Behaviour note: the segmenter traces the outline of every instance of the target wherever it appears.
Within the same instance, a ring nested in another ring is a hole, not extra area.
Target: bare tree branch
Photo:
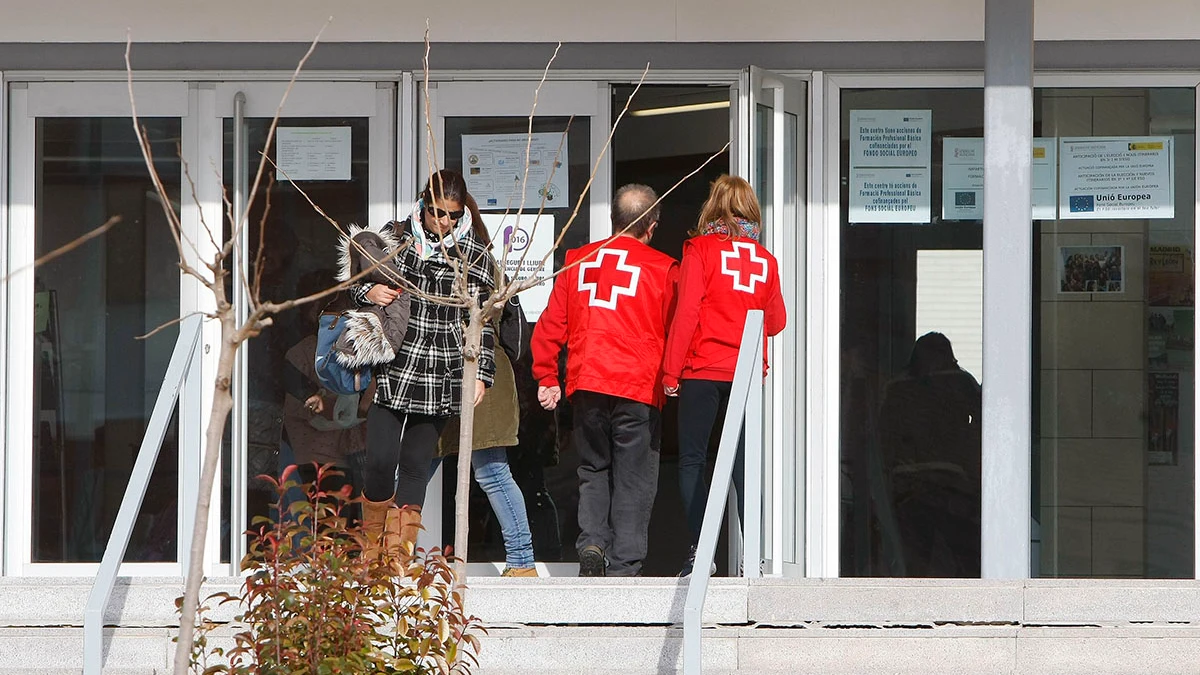
[[[392,260],[411,244],[407,243],[378,260],[350,236],[348,231],[339,223],[331,217],[312,199],[310,195],[291,179],[285,171],[268,158],[272,165],[276,167],[316,212],[320,215],[342,236],[346,238],[351,246],[365,257],[373,261],[373,265],[353,278],[360,279],[366,275],[377,270],[381,272],[389,279],[395,281],[398,287],[431,302],[445,306],[461,307],[465,306],[455,298],[449,298],[427,294],[413,284],[393,269],[384,264]]]
[[[221,248],[217,242],[213,232],[208,224],[202,208],[197,208],[199,215],[199,221],[208,238],[213,250],[218,252]],[[194,197],[199,193],[193,178],[190,172],[190,168],[186,161],[183,161],[182,152],[180,154],[183,173],[189,187],[190,193]],[[197,249],[197,255],[199,258],[199,253]],[[193,244],[193,249],[197,248]]]
[[[29,264],[16,269],[0,279],[0,282],[6,282],[14,276],[52,261],[78,248],[89,241],[105,234],[114,226],[122,221],[121,216],[111,216],[104,223],[63,245],[39,257]]]
[[[271,147],[283,109],[298,78],[300,73],[315,50],[324,32],[333,20],[330,16],[312,41],[304,55],[300,59],[289,80],[267,131],[263,146],[264,150],[253,182],[249,191],[249,195],[257,195],[259,190],[266,165],[266,150]],[[233,223],[233,229],[230,239],[226,243],[226,248],[231,248],[240,238],[240,233],[249,217],[252,200],[248,199],[239,220]]]
[[[550,71],[562,47],[561,40],[556,46],[544,69],[541,77],[535,89],[530,112],[528,116],[525,162],[520,191],[520,200],[517,211],[517,222],[520,223],[520,216],[524,210],[527,193],[527,186],[531,163],[531,156],[533,127],[541,91],[547,79]],[[553,177],[553,172],[557,167],[557,161],[573,120],[573,114],[562,135],[550,177],[543,189],[537,216],[542,214],[547,197],[547,191]],[[506,266],[510,247],[507,241],[504,246],[504,265]],[[509,214],[506,207],[505,218]],[[534,226],[535,230],[537,221],[535,217]],[[532,240],[533,231],[529,236]]]
[[[145,334],[139,336],[135,336],[134,340],[146,340],[163,331],[170,327],[181,323],[192,316],[200,315],[210,319],[217,318],[213,314],[202,312],[191,312],[183,316],[173,319],[162,324]]]
[[[574,116],[572,115],[568,122],[567,127],[561,135],[559,146],[555,153],[554,163],[552,167],[544,190],[529,234],[531,243],[536,235],[540,219],[544,213],[549,189],[557,169],[562,150],[565,146]],[[530,247],[526,246],[517,264],[518,275],[523,267],[528,256]],[[505,248],[505,254],[504,267],[507,268],[507,258],[511,245],[506,241]],[[564,233],[573,221],[573,215],[564,226]],[[596,163],[599,164],[599,158]]]
[[[261,288],[264,264],[263,263],[266,249],[265,242],[265,237],[271,209],[273,189],[276,184],[273,176],[268,176],[268,184],[264,196],[264,210],[259,221],[259,235],[258,248],[255,255],[254,272],[254,281],[249,294],[252,307],[259,304],[261,296]],[[268,154],[264,151],[264,155]]]

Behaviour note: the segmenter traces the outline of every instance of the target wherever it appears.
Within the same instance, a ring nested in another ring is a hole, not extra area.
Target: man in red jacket
[[[615,237],[567,252],[564,271],[557,277],[548,304],[532,335],[533,373],[539,384],[539,400],[546,409],[554,409],[561,398],[558,362],[564,345],[568,350],[566,384],[574,413],[573,444],[580,456],[579,539],[580,576],[637,576],[648,548],[648,525],[657,488],[660,446],[661,364],[678,281],[678,262],[648,246],[660,216],[655,192],[647,186],[632,184],[617,190],[611,211]]]

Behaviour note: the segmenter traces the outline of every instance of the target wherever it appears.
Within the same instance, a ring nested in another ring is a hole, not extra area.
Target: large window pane
[[[1191,89],[1115,89],[1048,89],[1037,92],[1034,109],[1040,136],[1058,137],[1061,148],[1084,139],[1107,139],[1127,150],[1156,154],[1161,143],[1174,161],[1166,171],[1155,168],[1149,158],[1117,178],[1117,184],[1132,188],[1155,183],[1174,192],[1165,202],[1169,210],[1149,213],[1145,206],[1101,219],[1090,218],[1088,197],[1067,192],[1079,171],[1060,148],[1060,219],[1036,222],[1034,273],[1034,460],[1035,576],[1192,578],[1194,566],[1195,387],[1194,346],[1195,166],[1195,91]],[[1092,180],[1111,181],[1115,171],[1101,170]]]
[[[123,221],[106,234],[36,268],[35,312],[32,558],[36,562],[95,562],[102,557],[176,339],[177,329],[169,328],[145,341],[136,338],[179,316],[178,256],[128,118],[42,118],[37,123],[36,206],[36,254],[40,256],[80,237],[114,215]],[[125,559],[132,561],[175,561],[177,556],[177,427],[171,421]],[[177,202],[181,173],[177,151],[181,127],[179,119],[142,119],[163,183]]]
[[[980,569],[980,397],[982,334],[982,223],[968,190],[958,183],[955,148],[968,147],[982,138],[983,98],[980,89],[845,90],[842,92],[841,300],[841,576],[978,577]],[[944,189],[951,200],[943,205]]]

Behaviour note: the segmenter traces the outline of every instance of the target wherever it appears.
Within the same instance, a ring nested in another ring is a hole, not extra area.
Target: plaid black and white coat
[[[469,316],[466,309],[439,304],[410,292],[403,292],[398,301],[411,301],[411,316],[402,346],[392,362],[374,368],[377,385],[374,403],[400,412],[441,417],[457,416],[461,409],[462,348],[465,327]],[[494,290],[492,259],[489,250],[471,231],[447,248],[441,248],[423,260],[412,227],[421,227],[410,219],[403,222],[391,222],[384,226],[406,249],[394,259],[405,278],[424,294],[434,297],[454,298],[455,267],[446,256],[454,258],[459,268],[468,267],[468,291],[481,302]],[[484,326],[478,378],[490,387],[494,377],[494,329],[490,326]],[[351,295],[361,306],[369,305],[366,295],[372,284],[361,284],[351,288]]]

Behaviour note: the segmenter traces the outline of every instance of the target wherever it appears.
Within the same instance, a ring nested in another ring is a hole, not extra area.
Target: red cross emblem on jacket
[[[722,273],[733,278],[733,290],[754,294],[758,284],[767,282],[768,275],[768,267],[767,260],[756,253],[756,244],[746,241],[733,241],[731,250],[721,251],[721,267]]]
[[[589,293],[589,306],[616,310],[620,296],[636,297],[641,268],[627,263],[628,251],[617,249],[606,249],[600,251],[593,260],[580,264],[578,287],[580,293]]]

